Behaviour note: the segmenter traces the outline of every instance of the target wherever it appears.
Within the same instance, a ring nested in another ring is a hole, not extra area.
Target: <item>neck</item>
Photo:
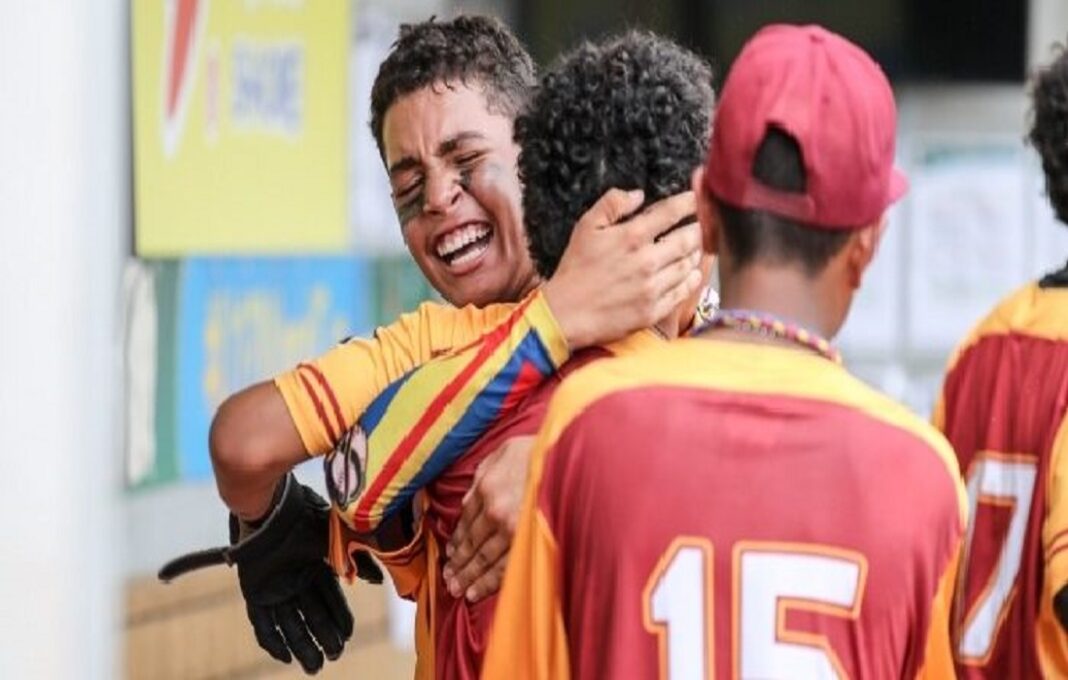
[[[819,278],[811,279],[795,268],[769,267],[754,263],[741,271],[721,277],[720,307],[724,309],[745,309],[762,312],[794,322],[826,338],[831,338],[836,330],[835,316],[830,309],[834,294]]]
[[[517,302],[523,300],[532,292],[544,282],[539,275],[533,272],[528,279],[520,288],[520,292],[514,301]]]
[[[679,322],[677,315],[672,315],[654,324],[650,329],[665,339],[670,340],[678,337],[680,333]]]

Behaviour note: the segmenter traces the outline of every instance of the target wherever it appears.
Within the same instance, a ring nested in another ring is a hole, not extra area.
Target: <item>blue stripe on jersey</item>
[[[368,438],[384,416],[393,399],[400,389],[418,369],[413,369],[400,378],[388,385],[371,403],[357,422]]]
[[[446,435],[427,460],[420,471],[393,498],[383,512],[383,521],[408,504],[415,493],[438,477],[449,465],[460,457],[483,435],[490,429],[499,416],[501,405],[510,394],[524,364],[531,364],[543,375],[550,375],[555,371],[544,346],[535,332],[531,330],[521,340],[507,363],[470,404],[452,430]]]
[[[552,359],[545,346],[541,341],[540,336],[536,335],[535,331],[531,330],[523,342],[531,339],[537,342],[532,342],[529,351],[519,351],[518,354],[523,355],[523,358],[537,369],[541,375],[546,376],[551,375],[556,372],[556,368],[553,363]]]

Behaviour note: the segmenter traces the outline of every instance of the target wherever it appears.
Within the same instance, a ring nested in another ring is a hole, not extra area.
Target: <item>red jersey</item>
[[[543,420],[550,398],[564,376],[589,362],[603,357],[634,352],[641,348],[662,343],[652,332],[643,331],[603,348],[590,348],[577,352],[558,371],[530,390],[520,402],[502,410],[500,415],[478,440],[425,487],[422,497],[423,513],[416,538],[405,548],[391,553],[371,549],[389,571],[400,594],[417,601],[416,627],[417,677],[439,680],[473,680],[479,677],[498,596],[492,595],[472,604],[465,599],[452,597],[441,575],[446,561],[444,550],[461,516],[463,498],[471,487],[479,464],[511,438],[536,434]],[[334,528],[348,548],[361,547],[346,525],[338,523]]]
[[[544,418],[550,397],[565,375],[590,361],[610,355],[605,349],[594,348],[580,351],[555,374],[544,381],[514,409],[510,411],[455,463],[426,488],[427,506],[425,521],[437,546],[445,546],[451,537],[461,516],[463,498],[471,487],[479,464],[511,438],[536,434]],[[497,600],[497,594],[490,595],[476,603],[470,603],[463,597],[453,598],[440,575],[447,559],[440,550],[437,565],[431,570],[434,574],[435,600],[433,626],[435,679],[440,680],[475,680],[479,677]]]
[[[1068,637],[1053,616],[1052,603],[1056,591],[1068,585],[1068,432],[1065,415],[1068,408],[1068,288],[1044,288],[1031,284],[1006,299],[977,327],[957,352],[947,374],[935,420],[954,447],[967,480],[971,521],[967,535],[953,619],[953,636],[959,676],[965,678],[997,678],[1068,677]]]
[[[797,349],[687,338],[631,357],[602,361],[574,375],[557,391],[535,447],[528,492],[500,598],[483,678],[662,678],[947,677],[952,673],[947,617],[964,523],[964,493],[951,450],[935,430],[820,356]]]

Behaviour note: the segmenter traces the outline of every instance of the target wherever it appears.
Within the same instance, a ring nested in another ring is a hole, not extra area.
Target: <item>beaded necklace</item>
[[[840,352],[832,346],[830,342],[821,336],[798,325],[786,321],[767,313],[741,309],[719,309],[709,319],[692,328],[691,336],[713,328],[727,328],[786,340],[805,347],[835,363],[842,364],[842,359]]]

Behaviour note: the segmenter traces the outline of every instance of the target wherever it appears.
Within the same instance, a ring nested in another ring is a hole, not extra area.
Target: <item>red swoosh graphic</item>
[[[196,17],[200,4],[198,0],[174,0],[177,6],[175,20],[173,26],[171,61],[168,65],[168,83],[166,107],[166,117],[172,121],[177,114],[179,93],[186,76],[190,58],[190,49],[193,36],[193,29]]]

